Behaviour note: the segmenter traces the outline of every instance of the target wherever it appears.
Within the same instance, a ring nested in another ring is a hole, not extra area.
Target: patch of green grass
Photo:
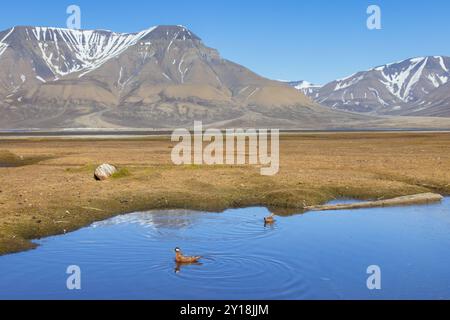
[[[7,166],[18,166],[23,162],[23,158],[21,158],[18,156],[12,153],[7,150],[0,150],[0,164]]]
[[[18,167],[36,164],[42,161],[52,159],[52,157],[50,156],[37,156],[29,157],[19,156],[7,150],[0,150],[0,167],[4,166],[9,167]]]
[[[127,177],[131,176],[131,172],[126,168],[119,168],[117,172],[112,175],[113,180],[114,179],[118,179]]]

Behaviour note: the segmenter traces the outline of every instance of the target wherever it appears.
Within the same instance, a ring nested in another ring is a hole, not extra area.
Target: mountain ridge
[[[366,71],[361,71],[347,77],[333,81],[314,91],[301,90],[316,102],[334,109],[380,115],[412,115],[419,114],[423,116],[435,115],[435,112],[425,112],[426,106],[438,109],[449,109],[449,112],[439,113],[450,117],[450,110],[448,100],[450,92],[442,99],[440,104],[433,97],[433,93],[446,86],[450,79],[450,56],[425,56],[412,58],[375,67]]]
[[[102,127],[145,127],[164,128],[188,124],[199,119],[207,123],[241,122],[246,125],[255,125],[268,122],[268,118],[273,117],[275,123],[300,126],[304,119],[317,112],[319,118],[324,116],[348,119],[346,114],[329,112],[286,84],[265,78],[240,65],[222,58],[217,50],[205,46],[199,37],[184,26],[157,26],[135,33],[118,33],[102,30],[74,30],[61,28],[33,27],[13,27],[0,33],[1,44],[0,67],[0,127],[7,128],[40,127],[45,128]]]
[[[417,120],[382,118],[330,109],[317,103],[287,83],[264,78],[241,65],[222,58],[218,50],[206,46],[198,36],[184,26],[157,26],[134,33],[119,33],[103,30],[75,30],[60,28],[26,26],[10,28],[0,33],[0,129],[11,130],[22,129],[127,128],[166,129],[191,126],[194,121],[203,121],[205,126],[230,127],[261,127],[287,129],[299,129],[392,128],[450,128],[446,120],[422,119]],[[303,82],[303,89],[308,90],[308,86]]]

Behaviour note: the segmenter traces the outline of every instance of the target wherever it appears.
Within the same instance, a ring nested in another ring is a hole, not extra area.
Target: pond
[[[17,167],[20,165],[10,163],[2,162],[0,162],[0,168],[6,168],[13,167]]]
[[[72,233],[35,241],[41,245],[36,250],[0,257],[0,299],[268,299],[450,299],[450,199],[446,198],[441,204],[346,211],[313,212],[285,217],[279,217],[273,226],[264,226],[263,219],[269,212],[264,208],[252,208],[229,210],[223,213],[207,213],[177,210],[127,214],[104,221]],[[177,265],[174,261],[174,247],[181,247],[185,253],[204,256],[199,265]],[[67,290],[67,268],[72,265],[79,266],[81,271],[81,290]],[[367,268],[373,265],[379,266],[381,273],[381,290],[369,290],[367,286]]]

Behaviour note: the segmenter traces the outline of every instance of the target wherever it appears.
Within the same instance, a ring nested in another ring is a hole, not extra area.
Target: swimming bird
[[[267,224],[273,224],[275,221],[275,214],[273,213],[272,212],[270,216],[264,218],[264,223]]]
[[[178,263],[183,264],[187,264],[196,263],[203,257],[197,256],[184,256],[180,248],[176,247],[175,250],[176,255],[175,260]]]

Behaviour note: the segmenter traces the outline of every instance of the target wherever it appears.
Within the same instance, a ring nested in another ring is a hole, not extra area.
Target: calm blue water
[[[269,212],[263,208],[231,210],[219,214],[181,211],[139,213],[120,216],[67,235],[38,240],[40,246],[37,250],[0,257],[0,299],[24,298],[31,299],[294,299],[450,299],[450,198],[441,204],[422,206],[372,209],[352,211],[316,212],[287,217],[278,217],[275,226],[265,227],[261,220]],[[201,265],[176,266],[172,250],[179,245],[186,253],[205,256]],[[82,289],[78,291],[66,290],[66,270],[69,265],[80,265]],[[367,290],[367,268],[371,265],[379,265],[381,270],[382,291]]]

